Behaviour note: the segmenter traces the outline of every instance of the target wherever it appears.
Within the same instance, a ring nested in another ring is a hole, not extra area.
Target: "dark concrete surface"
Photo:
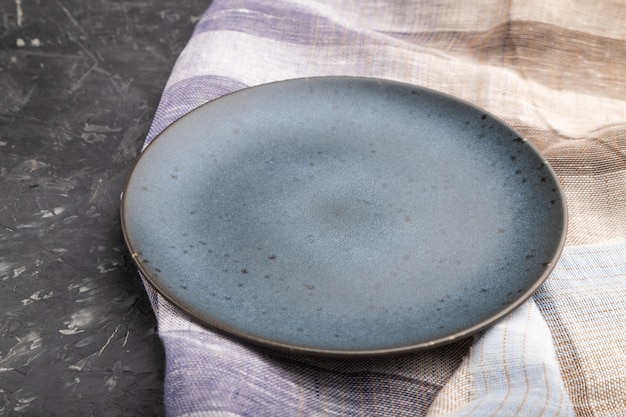
[[[0,415],[117,416],[162,415],[163,352],[155,330],[155,319],[140,281],[124,245],[119,218],[119,197],[127,176],[136,159],[171,68],[210,0],[156,0],[150,1],[78,0],[0,0]]]

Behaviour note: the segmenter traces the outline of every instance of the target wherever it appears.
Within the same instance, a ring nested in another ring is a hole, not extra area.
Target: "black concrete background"
[[[162,91],[175,60],[191,34],[194,24],[209,4],[210,0],[154,0],[138,1],[88,0],[0,0],[0,415],[118,416],[163,415],[162,385],[164,359],[152,310],[124,245],[119,221],[119,197],[127,176],[136,159]]]

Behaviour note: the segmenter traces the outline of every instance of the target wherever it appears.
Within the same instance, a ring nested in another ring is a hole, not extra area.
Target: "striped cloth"
[[[224,337],[194,323],[145,283],[158,319],[160,336],[166,349],[165,399],[168,416],[553,416],[626,416],[626,3],[615,0],[466,0],[214,0],[197,24],[195,32],[179,58],[167,84],[146,144],[176,119],[200,105],[235,90],[276,80],[323,75],[356,75],[408,82],[452,94],[493,112],[525,136],[547,157],[562,182],[569,207],[569,230],[566,248],[551,276],[531,300],[492,327],[469,340],[428,351],[397,357],[352,361],[306,357],[270,352]]]

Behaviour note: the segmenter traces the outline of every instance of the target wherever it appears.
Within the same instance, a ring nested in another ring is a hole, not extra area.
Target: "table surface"
[[[77,415],[86,416],[163,415],[163,390],[164,354],[156,332],[156,322],[138,275],[125,248],[119,220],[119,197],[130,169],[136,160],[170,70],[209,1],[160,0],[141,2],[62,0],[36,2],[0,1],[0,206],[0,415],[25,415]]]

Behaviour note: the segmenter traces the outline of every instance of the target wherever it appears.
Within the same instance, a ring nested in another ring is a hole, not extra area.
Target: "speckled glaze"
[[[549,274],[563,246],[566,224],[566,211],[561,189],[551,168],[534,147],[502,122],[478,108],[441,93],[401,83],[364,78],[328,77],[285,81],[242,90],[201,107],[173,124],[145,150],[130,176],[121,208],[126,241],[140,270],[165,297],[206,324],[267,346],[313,354],[361,356],[400,352],[431,347],[466,337],[499,319],[529,297]]]

